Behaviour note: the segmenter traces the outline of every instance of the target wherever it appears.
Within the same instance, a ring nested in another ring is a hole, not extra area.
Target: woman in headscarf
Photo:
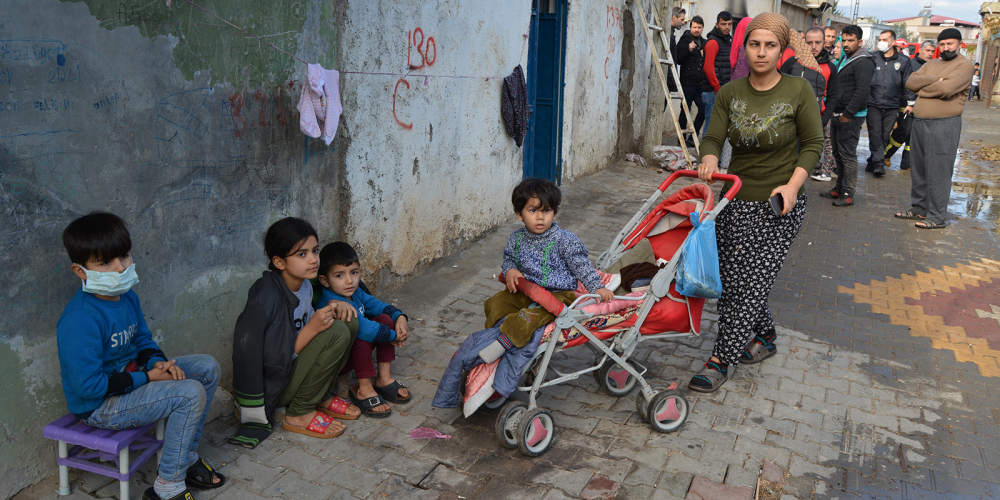
[[[820,113],[813,90],[804,79],[783,75],[777,70],[778,61],[789,43],[801,44],[801,38],[794,37],[785,17],[772,12],[756,16],[747,26],[743,46],[751,71],[747,78],[733,80],[720,89],[713,111],[713,117],[701,149],[700,178],[707,181],[718,171],[719,155],[727,138],[733,146],[733,157],[729,172],[740,177],[744,185],[736,197],[716,218],[717,235],[723,291],[718,301],[719,333],[711,358],[691,380],[689,387],[698,392],[713,392],[731,377],[738,363],[757,363],[775,354],[775,328],[766,299],[804,217],[807,199],[802,186],[819,159],[823,141]],[[806,47],[794,47],[804,66],[816,67],[815,61]],[[776,195],[776,210],[768,199]]]
[[[731,66],[732,70],[731,75],[731,81],[746,77],[750,74],[750,69],[745,50],[731,50],[730,55]],[[750,17],[744,17],[738,24],[734,31],[733,42],[733,47],[742,48],[745,37],[746,28],[753,19]]]

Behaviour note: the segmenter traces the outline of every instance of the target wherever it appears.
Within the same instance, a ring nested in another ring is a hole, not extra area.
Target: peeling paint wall
[[[630,136],[629,142],[634,143],[641,134],[647,99],[647,83],[651,69],[648,45],[640,30],[630,37],[634,42],[633,46],[623,48],[626,15],[634,26],[644,26],[632,4],[612,0],[608,1],[579,1],[571,3],[567,26],[563,139],[563,182],[605,168],[616,152],[619,140],[619,132],[623,130]],[[630,80],[632,89],[628,103],[619,103],[619,85],[628,85]],[[619,105],[629,107],[632,111],[624,117],[632,123],[619,123]],[[623,67],[622,50],[633,51],[634,57],[627,58]],[[643,0],[643,10],[650,16],[651,0]]]
[[[145,319],[169,356],[203,351],[217,357],[230,384],[232,329],[249,287],[265,267],[261,238],[267,225],[286,215],[304,217],[316,226],[322,242],[344,239],[358,247],[369,285],[393,287],[432,260],[450,253],[511,219],[510,190],[522,177],[522,151],[507,134],[500,114],[501,80],[519,64],[527,68],[530,0],[363,2],[236,0],[196,0],[219,19],[182,1],[42,0],[6,0],[0,19],[0,283],[0,400],[0,421],[5,437],[0,447],[0,499],[54,472],[55,444],[40,438],[43,424],[65,412],[54,336],[59,313],[78,287],[61,244],[61,231],[72,219],[98,209],[120,214],[130,226]],[[633,144],[641,132],[643,113],[619,112],[619,84],[626,82],[629,109],[644,110],[650,63],[644,40],[622,67],[622,17],[632,15],[623,3],[580,0],[571,4],[567,39],[564,154],[566,181],[605,166],[614,154],[621,122]],[[329,147],[300,133],[296,105],[306,70],[296,58],[340,70],[343,111],[336,140]]]
[[[351,137],[345,155],[345,190],[351,194],[345,217],[345,234],[361,253],[362,269],[382,271],[372,279],[384,284],[393,283],[433,259],[445,255],[512,217],[508,192],[521,178],[522,151],[506,132],[500,113],[502,80],[519,64],[527,68],[527,35],[530,18],[530,3],[526,0],[407,2],[399,3],[385,0],[376,2],[349,2],[344,13],[343,44],[340,55],[343,69],[363,74],[343,74],[341,86],[345,108],[360,111],[344,118],[344,133]]]
[[[690,2],[680,3],[688,7],[687,20],[696,15],[702,16],[706,24],[703,36],[707,36],[708,32],[714,27],[717,14],[725,9],[737,17],[755,16],[765,12],[774,12],[774,0],[706,0],[697,3],[695,11],[691,13]],[[805,2],[801,0],[782,0],[780,13],[788,18],[792,28],[799,30],[805,30],[813,25],[815,19],[810,16]]]
[[[159,2],[8,0],[0,16],[0,200],[0,287],[5,295],[0,312],[0,416],[5,438],[0,445],[0,499],[54,472],[55,444],[40,437],[42,425],[65,411],[55,344],[55,324],[64,305],[80,285],[72,275],[59,235],[70,220],[97,209],[120,214],[130,226],[144,312],[156,339],[170,356],[202,351],[216,356],[228,377],[230,370],[232,326],[246,299],[246,291],[265,265],[260,238],[267,225],[283,215],[299,215],[314,221],[322,236],[332,238],[340,226],[339,167],[338,148],[303,139],[294,106],[304,65],[183,2]],[[337,34],[330,2],[304,1],[277,6],[264,0],[204,0],[197,3],[301,58],[335,65]]]

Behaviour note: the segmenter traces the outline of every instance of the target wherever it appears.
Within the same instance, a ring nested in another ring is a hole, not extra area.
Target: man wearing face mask
[[[958,52],[961,44],[962,33],[954,28],[947,28],[938,35],[940,58],[926,62],[907,82],[907,88],[916,93],[917,99],[914,108],[914,119],[911,131],[912,152],[911,159],[911,209],[894,214],[898,218],[916,220],[915,227],[927,229],[944,229],[953,172],[961,131],[962,121],[961,117],[973,77],[973,63]]]
[[[842,41],[845,58],[840,64],[837,75],[837,97],[833,112],[831,131],[831,139],[838,177],[836,186],[830,192],[821,192],[819,196],[834,199],[833,206],[844,207],[853,205],[858,171],[857,150],[861,127],[865,120],[874,64],[872,55],[859,45],[862,35],[861,28],[855,25],[847,25],[842,32]]]
[[[900,170],[910,170],[910,146],[909,139],[913,116],[912,112],[907,114],[904,109],[897,117],[896,125],[891,134],[889,143],[886,147],[884,154],[886,164],[891,159],[895,152],[901,148],[903,149],[902,157],[900,163]],[[921,45],[915,57],[910,60],[911,74],[917,72],[925,63],[933,58],[937,43],[933,40],[925,40]]]
[[[879,36],[877,47],[878,51],[874,56],[875,66],[868,103],[867,123],[870,152],[866,172],[871,172],[877,177],[885,176],[884,152],[899,112],[910,114],[916,98],[914,93],[906,89],[905,84],[911,73],[910,59],[894,46],[896,35],[893,30],[883,30]]]

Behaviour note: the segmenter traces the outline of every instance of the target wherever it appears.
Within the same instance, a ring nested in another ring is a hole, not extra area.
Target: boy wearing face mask
[[[144,425],[168,417],[162,455],[157,478],[143,496],[143,500],[192,499],[186,485],[218,489],[226,479],[197,453],[203,425],[219,380],[220,368],[215,359],[207,355],[184,356],[169,360],[153,339],[142,313],[137,294],[130,288],[139,282],[131,254],[130,234],[123,220],[111,213],[95,212],[72,221],[63,232],[63,242],[72,262],[71,270],[83,284],[64,309],[57,325],[57,341],[63,388],[69,411],[90,426],[115,430]]]
[[[877,177],[885,176],[885,150],[899,113],[910,114],[916,99],[915,93],[906,89],[906,82],[911,73],[910,59],[893,45],[897,35],[891,30],[885,30],[880,33],[874,58],[875,66],[868,102],[867,124],[870,150],[866,172],[871,172]]]

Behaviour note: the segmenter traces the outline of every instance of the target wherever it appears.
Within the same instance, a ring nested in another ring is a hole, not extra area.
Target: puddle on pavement
[[[949,201],[948,212],[956,216],[986,222],[984,229],[1000,233],[1000,171],[988,162],[969,158],[969,152],[960,147],[956,160],[952,183],[952,193]],[[869,148],[867,136],[864,132],[859,141],[858,150],[859,168],[862,174],[867,160]],[[891,158],[891,169],[898,169],[901,156],[899,152]]]
[[[952,192],[948,208],[950,213],[958,216],[977,220],[992,223],[992,228],[985,228],[1000,233],[1000,173],[994,169],[987,162],[968,159],[966,151],[960,149],[956,158],[955,169],[952,181]]]

